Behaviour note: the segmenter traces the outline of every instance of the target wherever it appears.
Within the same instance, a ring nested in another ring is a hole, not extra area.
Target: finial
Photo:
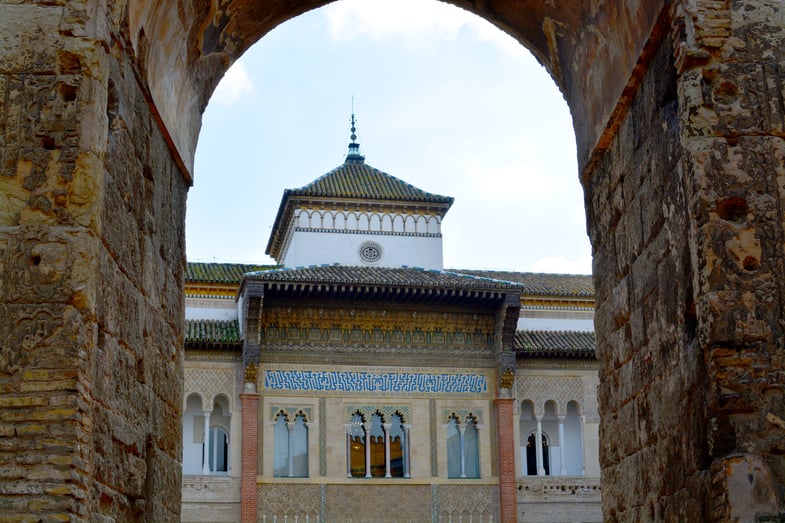
[[[350,137],[352,142],[349,145],[349,151],[346,157],[346,162],[359,163],[363,163],[364,158],[359,151],[360,144],[356,142],[357,137],[356,132],[356,121],[354,111],[354,101],[352,96],[352,99],[351,128],[350,126],[351,133]]]

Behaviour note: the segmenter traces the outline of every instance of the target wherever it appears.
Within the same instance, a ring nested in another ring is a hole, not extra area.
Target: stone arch
[[[200,392],[194,391],[188,391],[183,396],[184,399],[183,404],[183,409],[186,409],[191,398],[195,398],[199,400],[201,407],[207,404],[204,397]]]
[[[754,513],[773,516],[785,511],[785,470],[780,442],[785,441],[785,400],[775,378],[785,372],[782,350],[785,285],[783,218],[777,212],[785,154],[782,138],[781,52],[785,38],[785,12],[769,1],[705,2],[698,0],[649,1],[453,0],[456,4],[503,28],[534,53],[562,90],[572,112],[594,259],[603,433],[633,431],[635,437],[610,444],[602,455],[603,476],[618,479],[603,486],[604,513],[619,519],[634,519],[646,503],[623,483],[638,477],[665,514],[684,520],[731,520],[740,518],[732,499],[755,499]],[[111,0],[99,5],[62,1],[0,3],[0,18],[11,33],[2,51],[7,67],[0,78],[7,102],[1,107],[3,124],[19,122],[3,143],[2,251],[7,258],[37,246],[40,253],[10,270],[1,292],[10,339],[24,339],[32,310],[41,312],[40,336],[28,339],[27,358],[35,362],[36,350],[47,354],[51,367],[73,373],[94,389],[63,391],[74,404],[84,401],[79,422],[97,428],[61,470],[76,472],[74,489],[91,497],[70,516],[86,520],[91,509],[117,520],[141,519],[139,506],[149,521],[177,519],[167,487],[147,493],[144,505],[111,471],[92,466],[105,457],[101,443],[120,434],[148,434],[179,416],[181,398],[168,398],[160,391],[181,390],[182,360],[172,354],[182,341],[182,315],[176,292],[183,280],[183,213],[201,114],[218,80],[233,61],[271,28],[326,1],[283,2],[259,1]],[[175,428],[167,439],[148,438],[150,449],[129,445],[127,453],[144,452],[148,469],[176,478],[178,454]],[[16,403],[44,413],[35,389],[20,387],[19,357],[3,353],[0,372]],[[113,416],[111,383],[127,383],[129,416]],[[12,436],[9,444],[19,450],[38,448],[38,439]],[[99,485],[116,490],[118,501],[102,505]],[[123,361],[111,359],[118,347],[141,352]],[[78,422],[64,428],[63,439],[77,441]],[[138,371],[149,362],[160,367],[153,377]],[[660,410],[678,404],[686,419]],[[156,405],[135,405],[130,398],[152,398]],[[677,444],[659,444],[675,433],[683,434]],[[648,455],[657,467],[636,467]],[[57,495],[52,507],[72,506]],[[117,419],[116,425],[92,423],[107,418]],[[53,105],[63,108],[55,117],[46,111]],[[650,442],[640,450],[629,442]],[[152,331],[158,342],[146,343]]]
[[[555,4],[547,0],[525,0],[522,4],[500,1],[477,3],[470,0],[453,0],[453,4],[481,17],[509,33],[534,54],[550,73],[565,96],[573,114],[581,163],[585,166],[593,147],[599,143],[634,70],[639,56],[656,25],[666,3],[662,0],[638,4],[632,9],[622,0],[609,1],[599,5],[576,0]],[[142,65],[141,73],[149,86],[151,97],[184,167],[190,171],[202,112],[222,75],[241,54],[277,25],[308,11],[331,3],[323,0],[309,0],[292,5],[283,5],[267,0],[250,4],[242,0],[230,0],[218,5],[181,4],[181,0],[163,0],[152,5],[142,0],[129,0],[128,5],[129,38],[133,51]],[[178,85],[180,89],[170,89],[170,85]]]

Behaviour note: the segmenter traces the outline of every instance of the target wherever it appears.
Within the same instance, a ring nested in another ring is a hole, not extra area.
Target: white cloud
[[[482,201],[493,201],[496,206],[500,201],[509,202],[518,202],[527,201],[533,204],[544,204],[548,202],[561,200],[566,189],[564,180],[552,174],[541,171],[538,167],[533,165],[521,164],[517,165],[507,165],[494,168],[468,169],[464,183],[472,187],[470,193]]]
[[[225,106],[232,106],[239,101],[246,95],[254,92],[254,87],[252,82],[244,65],[241,61],[237,61],[229,68],[215,90],[210,100]]]
[[[535,261],[529,269],[524,269],[535,272],[576,274],[591,274],[592,270],[592,258],[589,256],[570,260],[565,257],[545,257]]]
[[[323,10],[331,37],[335,41],[347,40],[367,36],[378,40],[408,34],[415,34],[450,39],[454,38],[461,29],[467,28],[475,33],[478,41],[493,43],[508,55],[519,56],[526,53],[525,49],[513,38],[483,19],[465,10],[443,2],[416,0],[344,0],[327,5]]]
[[[345,0],[328,5],[324,10],[332,40],[343,40],[366,36],[378,39],[405,33],[417,32],[426,33],[437,32],[444,36],[452,36],[471,19],[469,14],[462,10],[441,2],[423,2],[423,0]]]

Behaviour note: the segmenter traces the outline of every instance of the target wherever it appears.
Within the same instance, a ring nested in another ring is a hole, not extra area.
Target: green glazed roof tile
[[[594,289],[591,275],[559,274],[502,271],[478,270],[450,269],[450,271],[463,274],[508,281],[521,285],[523,294],[530,294],[548,296],[584,297],[589,298],[594,297]]]
[[[214,263],[188,262],[185,277],[185,282],[190,282],[239,284],[244,274],[250,272],[275,268],[275,265],[246,264],[232,263]]]
[[[238,322],[233,320],[186,319],[185,322],[185,341],[186,345],[218,345],[222,346],[231,345],[240,345],[242,342]]]
[[[422,190],[393,176],[360,161],[346,161],[345,163],[303,187],[287,190],[288,195],[295,196],[337,198],[350,198],[380,200],[392,200],[424,202],[446,204],[452,204],[453,198],[430,193]]]
[[[513,348],[518,356],[523,357],[577,357],[591,359],[596,358],[596,339],[593,331],[550,331],[518,330],[513,343]]]
[[[397,286],[464,288],[499,289],[518,289],[519,283],[447,271],[409,267],[393,268],[339,265],[335,264],[269,270],[250,273],[246,276],[252,280],[276,282],[298,282],[352,284],[367,284]]]

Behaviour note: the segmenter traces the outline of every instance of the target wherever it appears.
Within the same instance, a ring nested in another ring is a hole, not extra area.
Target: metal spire
[[[361,155],[359,150],[360,144],[356,142],[357,137],[356,132],[356,123],[354,111],[353,106],[353,96],[352,99],[352,103],[351,126],[351,136],[350,134],[351,142],[349,145],[349,151],[346,157],[346,162],[362,163],[364,160],[364,156]]]

